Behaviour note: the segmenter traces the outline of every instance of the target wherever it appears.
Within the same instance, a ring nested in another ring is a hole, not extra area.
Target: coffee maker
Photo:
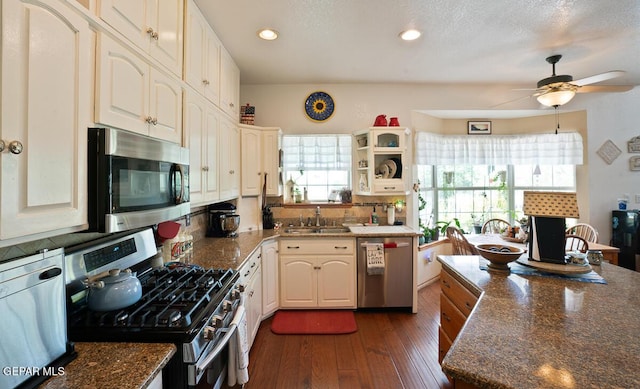
[[[213,204],[208,207],[208,223],[206,237],[231,237],[235,236],[240,223],[240,216],[236,214],[236,206],[230,203],[221,203],[217,204]]]

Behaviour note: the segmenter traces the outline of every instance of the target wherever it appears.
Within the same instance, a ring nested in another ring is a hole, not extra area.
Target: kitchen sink
[[[350,229],[346,227],[289,227],[284,229],[284,233],[291,234],[326,234],[345,233],[349,233]]]

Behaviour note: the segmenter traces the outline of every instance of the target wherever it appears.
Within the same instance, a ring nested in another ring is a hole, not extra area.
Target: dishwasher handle
[[[394,242],[389,242],[387,243],[383,243],[383,246],[385,249],[390,248],[394,248],[407,247],[411,245],[407,242],[402,242],[398,243]],[[365,242],[360,244],[361,247],[366,247],[369,245],[374,244]]]

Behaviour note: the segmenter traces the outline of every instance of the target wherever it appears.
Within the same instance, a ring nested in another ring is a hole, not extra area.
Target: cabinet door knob
[[[9,151],[14,154],[20,154],[23,150],[23,146],[21,142],[15,140],[11,142],[10,142],[8,148],[9,146]]]
[[[209,171],[209,167],[207,166],[203,166],[202,169],[204,171]]]
[[[313,268],[316,270],[320,270],[322,268],[319,266],[314,266]]]
[[[158,40],[159,36],[157,32],[155,32],[150,26],[146,31],[154,40]]]
[[[5,143],[3,139],[2,141],[0,138],[0,152],[4,151],[5,147]]]
[[[209,85],[211,83],[206,79],[201,82],[205,85]]]

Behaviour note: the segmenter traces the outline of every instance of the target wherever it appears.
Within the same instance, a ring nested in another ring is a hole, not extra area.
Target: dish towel
[[[240,305],[232,323],[236,325],[235,335],[230,338],[229,345],[228,382],[228,386],[243,385],[248,382],[249,378],[248,372],[249,354],[246,313],[244,306]]]
[[[367,266],[367,275],[380,275],[384,274],[385,270],[384,247],[384,243],[365,243],[366,250]]]

